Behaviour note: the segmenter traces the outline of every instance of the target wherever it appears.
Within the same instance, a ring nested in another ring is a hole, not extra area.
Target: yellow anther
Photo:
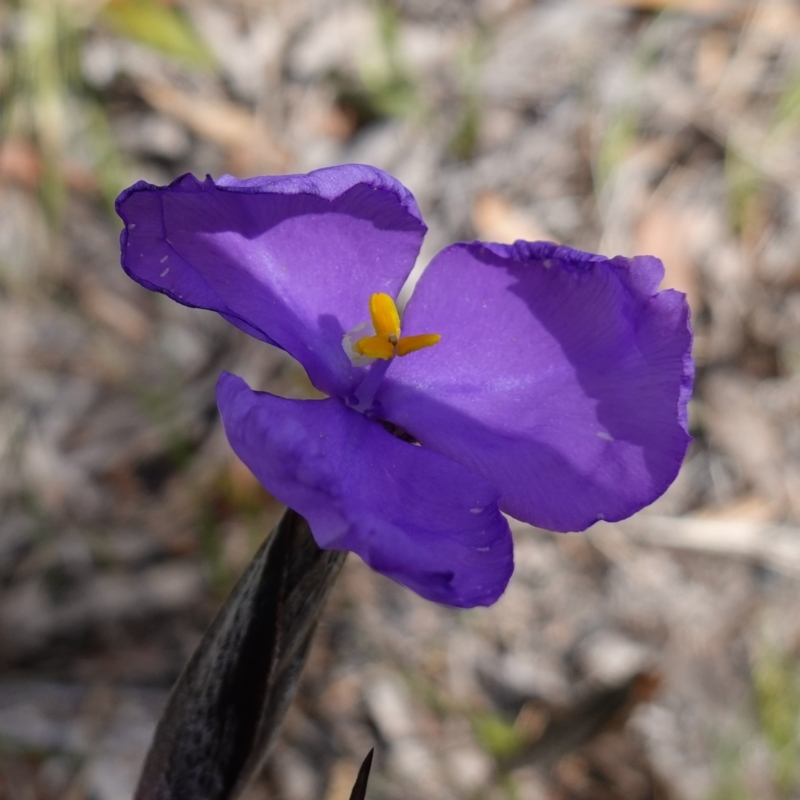
[[[419,334],[401,338],[400,316],[395,303],[390,295],[383,293],[371,294],[369,308],[374,335],[362,335],[371,333],[369,323],[360,323],[343,336],[343,346],[352,364],[359,367],[367,366],[374,359],[389,360],[396,356],[402,356],[434,345],[441,340],[441,334]]]
[[[357,354],[370,358],[374,358],[386,360],[393,358],[395,354],[395,345],[386,338],[379,336],[368,336],[360,339],[354,343],[353,348]]]
[[[441,334],[420,334],[401,338],[396,345],[396,351],[398,356],[404,356],[408,354],[434,345],[439,342],[441,338]]]
[[[370,303],[370,314],[376,335],[396,343],[400,335],[400,317],[395,302],[388,294],[382,293],[371,294]]]

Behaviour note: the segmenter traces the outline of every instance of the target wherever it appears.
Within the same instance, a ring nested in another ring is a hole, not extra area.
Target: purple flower
[[[559,531],[582,530],[596,521],[624,519],[661,495],[676,476],[689,441],[686,408],[693,376],[688,308],[682,293],[657,290],[664,271],[658,258],[609,259],[544,242],[454,244],[440,252],[423,273],[401,320],[393,303],[414,264],[426,229],[412,195],[390,175],[371,167],[350,164],[301,175],[200,181],[189,174],[162,188],[139,182],[121,194],[116,207],[126,226],[121,236],[122,266],[133,279],[188,306],[211,309],[247,333],[294,355],[327,399],[298,401],[251,390],[240,377],[224,373],[218,383],[217,400],[231,447],[273,495],[306,517],[320,547],[353,550],[375,569],[432,600],[459,607],[491,604],[502,594],[513,570],[512,539],[503,512],[535,525]]]

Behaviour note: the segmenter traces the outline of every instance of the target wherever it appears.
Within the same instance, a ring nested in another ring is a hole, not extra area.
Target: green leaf
[[[510,758],[522,751],[527,743],[525,736],[510,723],[497,715],[489,713],[477,713],[472,721],[473,727],[477,738],[483,750],[498,759],[502,760]]]
[[[187,16],[178,8],[162,0],[110,0],[99,15],[100,20],[117,33],[125,37],[142,43],[162,53],[195,66],[210,66],[215,62],[212,55]]]

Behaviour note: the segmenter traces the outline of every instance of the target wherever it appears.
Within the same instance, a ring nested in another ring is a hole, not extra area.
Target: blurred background
[[[698,377],[690,419],[695,440],[681,475],[665,497],[630,521],[565,536],[517,526],[517,571],[505,596],[493,609],[458,612],[428,604],[350,558],[323,622],[297,701],[260,780],[246,800],[346,800],[358,765],[370,747],[377,747],[369,797],[496,800],[785,800],[800,797],[800,7],[796,0],[186,0],[3,0],[0,17],[0,799],[127,800],[168,688],[280,509],[231,454],[217,418],[212,389],[223,367],[277,393],[301,397],[309,387],[300,367],[209,314],[187,310],[130,282],[119,268],[114,196],[135,179],[162,184],[187,171],[245,176],[364,161],[392,172],[415,193],[430,228],[422,261],[455,239],[548,239],[608,254],[657,253],[667,265],[666,285],[687,293],[692,308]]]

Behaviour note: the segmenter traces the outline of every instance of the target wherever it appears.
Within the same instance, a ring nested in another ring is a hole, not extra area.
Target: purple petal
[[[428,331],[443,334],[438,345],[393,361],[377,396],[380,413],[415,436],[422,444],[449,456],[495,485],[501,492],[500,507],[514,517],[555,531],[581,530],[600,519],[623,519],[659,497],[675,478],[689,442],[686,408],[693,378],[688,306],[682,293],[656,290],[664,273],[660,260],[650,257],[608,259],[543,242],[500,245],[477,243],[450,246],[436,257],[418,283],[403,320],[404,336]]]
[[[127,273],[146,288],[164,293],[186,305],[214,310],[247,333],[286,350],[304,365],[313,383],[325,393],[345,395],[358,383],[364,370],[353,367],[342,347],[342,336],[355,325],[369,319],[368,305],[370,294],[383,291],[395,297],[412,268],[426,230],[413,197],[399,182],[376,168],[350,164],[301,175],[238,180],[227,175],[215,183],[209,176],[203,183],[189,174],[163,188],[139,182],[121,194],[116,207],[126,226],[121,235],[122,264]]]
[[[497,508],[498,493],[482,479],[442,455],[405,442],[391,435],[378,423],[348,408],[338,399],[310,401],[290,400],[252,391],[241,378],[223,372],[217,388],[218,403],[231,447],[270,493],[308,519],[314,537],[321,548],[352,550],[373,568],[433,601],[460,607],[492,604],[502,594],[513,571],[512,542],[508,524]]]

